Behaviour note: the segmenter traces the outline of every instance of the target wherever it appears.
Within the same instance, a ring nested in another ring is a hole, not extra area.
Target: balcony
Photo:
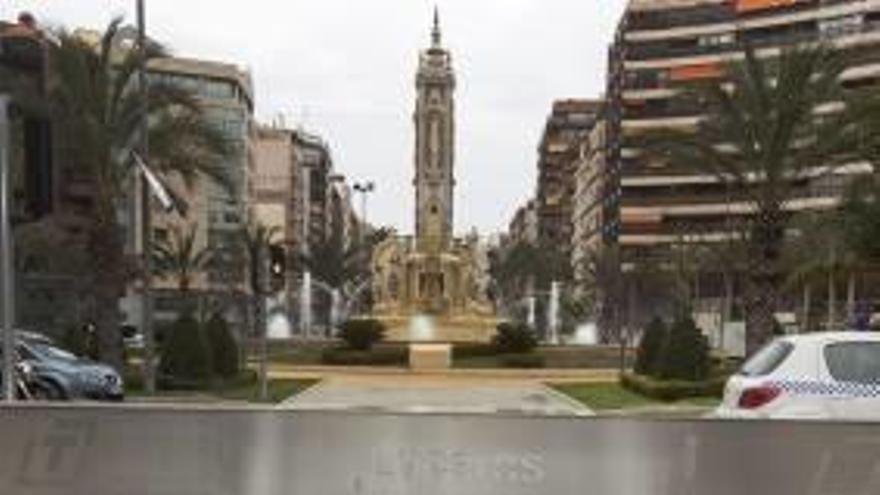
[[[640,42],[629,42],[624,56],[628,62],[641,62],[681,58],[715,56],[720,57],[742,51],[746,44],[756,49],[776,47],[823,40],[835,40],[861,34],[875,33],[880,31],[880,21],[867,15],[863,24],[843,25],[827,29],[820,29],[819,24],[814,21],[771,28],[761,28],[737,31],[735,42],[718,45],[700,45],[696,37],[677,41],[673,44],[658,41]],[[639,81],[635,84],[627,80],[624,84],[624,89],[648,89],[662,87],[656,84],[652,85],[649,81]]]

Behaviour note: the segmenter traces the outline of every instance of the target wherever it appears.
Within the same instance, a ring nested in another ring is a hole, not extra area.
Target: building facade
[[[698,167],[652,160],[640,153],[640,142],[653,132],[666,129],[695,129],[704,110],[698,102],[681,94],[679,85],[704,80],[724,80],[723,64],[742,58],[745,45],[752,46],[759,58],[776,58],[782,48],[805,42],[822,40],[846,52],[851,66],[843,75],[843,86],[855,88],[880,82],[880,2],[873,0],[816,1],[812,0],[631,0],[609,51],[607,90],[608,105],[606,149],[605,196],[603,200],[603,244],[619,248],[623,273],[637,271],[640,266],[661,264],[675,258],[680,247],[692,243],[718,243],[731,239],[732,226],[749,217],[753,211],[747,201],[748,191],[732,189],[713,174],[697,172]],[[873,172],[870,164],[854,163],[828,176],[799,178],[795,196],[785,207],[790,214],[826,210],[836,207],[845,188],[854,178]],[[692,282],[709,305],[717,308],[722,295],[718,272],[724,267],[716,266],[703,269]]]
[[[573,202],[572,264],[574,280],[579,288],[590,281],[590,262],[602,251],[603,201],[606,193],[604,178],[606,172],[605,147],[605,137],[606,125],[603,117],[604,108],[602,108],[596,123],[591,131],[580,144],[580,149],[575,176],[575,192]]]
[[[575,193],[575,175],[580,149],[580,144],[594,126],[599,105],[597,100],[570,100],[554,101],[552,112],[547,121],[538,150],[539,155],[537,187],[535,199],[536,205],[538,243],[545,246],[555,246],[568,256],[571,252],[573,201]]]
[[[538,220],[536,203],[535,199],[531,199],[518,208],[508,226],[508,232],[504,244],[511,246],[522,243],[534,245],[538,239]]]
[[[328,226],[330,225],[329,210],[331,183],[334,168],[331,150],[325,141],[318,136],[298,129],[293,136],[294,156],[301,179],[299,186],[301,199],[300,240],[299,248],[302,254],[307,255],[311,254],[311,247],[322,244],[329,236]]]

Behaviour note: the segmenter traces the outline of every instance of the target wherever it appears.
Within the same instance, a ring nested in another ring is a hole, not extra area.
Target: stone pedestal
[[[410,369],[415,371],[422,370],[436,370],[449,369],[451,366],[452,352],[452,345],[439,343],[424,343],[422,344],[414,343],[409,345],[409,365]]]

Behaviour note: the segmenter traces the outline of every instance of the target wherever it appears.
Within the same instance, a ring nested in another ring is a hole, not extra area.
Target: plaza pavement
[[[491,376],[469,373],[414,373],[403,370],[396,372],[388,370],[366,370],[348,371],[336,369],[317,374],[316,370],[284,373],[274,370],[272,376],[320,377],[320,383],[280,404],[278,408],[290,410],[333,410],[408,413],[524,414],[529,415],[584,416],[593,414],[588,408],[543,384],[544,378],[511,375]]]

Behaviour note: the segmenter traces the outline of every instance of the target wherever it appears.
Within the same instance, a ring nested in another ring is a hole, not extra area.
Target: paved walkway
[[[438,380],[447,379],[473,379],[481,381],[498,381],[511,380],[523,382],[543,383],[547,382],[560,383],[568,382],[589,383],[609,383],[617,381],[619,371],[612,369],[466,369],[459,368],[443,370],[414,371],[404,368],[388,367],[306,366],[271,363],[269,371],[270,377],[281,379],[312,378],[317,379],[330,379],[336,377],[365,377],[380,380],[394,380],[402,377],[404,379],[415,377]],[[250,367],[257,369],[253,362]]]
[[[414,413],[466,413],[489,414],[569,415],[591,415],[591,411],[579,403],[545,386],[536,379],[497,378],[473,376],[428,375],[407,373],[391,374],[346,374],[338,372],[325,377],[321,383],[282,403],[279,408],[295,410],[337,410]]]

